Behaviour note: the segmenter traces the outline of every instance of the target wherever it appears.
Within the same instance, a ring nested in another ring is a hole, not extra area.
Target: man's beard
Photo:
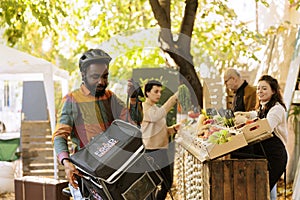
[[[100,97],[104,95],[105,93],[105,91],[108,85],[106,83],[105,85],[99,84],[95,86],[96,85],[89,85],[85,80],[84,82],[85,86],[88,88],[91,94],[92,95],[96,97]]]
[[[107,88],[107,84],[103,85],[100,85],[100,84],[95,87],[95,92],[94,93],[95,97],[99,97],[104,96],[106,88]]]

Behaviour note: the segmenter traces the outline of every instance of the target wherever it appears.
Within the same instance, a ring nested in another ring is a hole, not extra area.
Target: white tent
[[[54,80],[61,81],[62,89],[62,94],[65,95],[68,90],[68,85],[69,73],[66,71],[58,68],[51,63],[45,60],[38,58],[17,50],[0,44],[0,80],[7,80],[30,81],[43,81],[45,89],[47,103],[51,128],[53,132],[55,125],[55,110],[54,87]]]

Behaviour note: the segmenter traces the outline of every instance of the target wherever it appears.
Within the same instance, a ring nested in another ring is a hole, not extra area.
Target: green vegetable
[[[189,90],[186,85],[183,84],[178,87],[178,100],[180,104],[181,108],[181,113],[183,113],[187,114],[188,112],[191,108],[191,95],[189,91]]]
[[[224,117],[224,126],[231,127],[235,126],[234,125],[234,119],[232,118],[228,119]]]
[[[209,136],[208,141],[214,144],[223,144],[231,140],[231,138],[228,130],[220,130],[219,132],[215,132],[211,135]]]

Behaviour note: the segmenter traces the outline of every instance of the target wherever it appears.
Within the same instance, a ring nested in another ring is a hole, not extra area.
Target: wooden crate
[[[57,180],[43,177],[27,176],[28,177],[24,177],[15,179],[15,199],[18,200],[66,200],[70,199],[70,198],[63,195],[62,193],[62,189],[68,186],[68,182],[64,180]]]
[[[21,152],[22,160],[23,176],[33,176],[54,177],[54,159],[56,159],[53,155],[52,136],[50,124],[50,121],[21,121]],[[58,164],[57,167],[57,174],[59,178],[63,179],[65,176],[64,167]]]
[[[227,154],[239,148],[247,146],[248,143],[245,139],[244,134],[238,134],[234,136],[232,136],[230,141],[222,144],[203,144],[202,141],[198,141],[198,138],[194,138],[189,132],[181,129],[180,134],[177,135],[176,142],[181,145],[181,146],[195,157],[202,162],[203,162],[207,160],[212,160]]]
[[[185,200],[195,199],[208,200],[270,200],[270,195],[268,179],[267,162],[265,159],[227,159],[225,156],[220,159],[207,161],[203,163],[189,151],[184,148],[185,147],[177,144],[174,169],[174,185],[176,185],[176,199]]]
[[[268,180],[267,160],[263,159],[231,159],[227,160],[216,160],[208,162],[203,165],[203,178],[204,182],[203,189],[203,200],[241,200],[239,199],[248,200],[259,200],[263,199],[266,200],[270,199],[270,194]]]
[[[262,119],[257,119],[254,123],[248,124],[243,127],[240,129],[243,133],[247,142],[249,143],[256,142],[267,139],[273,136],[272,134],[272,130],[266,118]]]

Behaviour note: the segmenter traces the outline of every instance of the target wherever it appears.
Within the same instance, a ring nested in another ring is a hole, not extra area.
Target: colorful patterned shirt
[[[53,134],[53,144],[59,160],[60,161],[64,158],[68,158],[70,153],[74,153],[84,146],[95,136],[106,130],[115,119],[119,119],[126,120],[127,118],[128,110],[123,102],[110,90],[106,90],[104,95],[100,97],[96,97],[90,94],[90,91],[82,84],[81,87],[66,95],[63,99],[61,112],[57,121],[56,128]],[[72,142],[71,152],[69,152],[68,143],[68,137],[70,137]],[[135,112],[134,108],[131,108],[129,118],[133,118]],[[139,107],[139,112],[142,112]]]

